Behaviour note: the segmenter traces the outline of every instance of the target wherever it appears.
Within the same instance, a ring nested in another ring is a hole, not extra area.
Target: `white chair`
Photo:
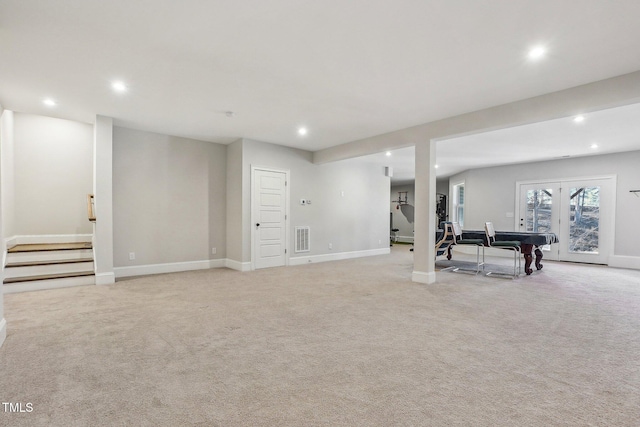
[[[514,270],[513,277],[516,278],[520,275],[521,265],[520,248],[521,242],[517,241],[496,241],[495,234],[495,229],[492,222],[485,222],[485,234],[486,232],[488,246],[500,249],[505,249],[513,251],[514,257]]]
[[[447,254],[449,248],[455,241],[455,237],[453,229],[453,224],[450,222],[443,223],[444,228],[442,237],[438,241],[435,246],[436,253],[436,257]]]
[[[476,275],[480,272],[481,266],[484,271],[485,254],[484,247],[484,239],[462,239],[462,230],[458,222],[453,222],[452,224],[454,232],[455,240],[454,245],[468,245],[476,247]],[[482,261],[480,258],[480,252],[482,249]],[[464,269],[456,268],[453,271],[463,270]]]

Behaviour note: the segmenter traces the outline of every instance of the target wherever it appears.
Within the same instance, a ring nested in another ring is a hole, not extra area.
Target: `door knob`
[[[256,223],[256,226],[259,227],[260,225],[260,223]]]

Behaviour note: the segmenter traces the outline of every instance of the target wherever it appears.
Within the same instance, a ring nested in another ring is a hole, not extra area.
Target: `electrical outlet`
[[[213,247],[212,249],[212,253],[214,256],[217,252],[217,248]]]
[[[135,252],[130,252],[129,255],[129,260],[135,260]]]

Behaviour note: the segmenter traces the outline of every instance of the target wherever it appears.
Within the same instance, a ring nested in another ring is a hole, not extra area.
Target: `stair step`
[[[70,264],[88,262],[93,262],[93,258],[80,258],[76,259],[50,260],[37,261],[17,262],[7,263],[5,268],[29,267],[42,266],[63,264]]]
[[[7,253],[6,261],[6,265],[25,262],[34,263],[53,261],[63,261],[75,259],[84,259],[93,257],[93,253],[92,249],[77,249],[73,250],[59,250],[45,251],[19,252]]]
[[[92,242],[71,242],[69,243],[60,243],[38,244],[19,244],[12,247],[7,250],[7,254],[14,253],[32,252],[47,251],[74,250],[83,249],[92,249]]]
[[[50,274],[43,275],[29,276],[10,278],[5,279],[3,283],[8,284],[39,281],[45,280],[70,278],[88,276],[93,276],[95,272],[91,271],[81,271],[81,272]]]
[[[45,290],[81,286],[96,285],[95,275],[91,274],[92,275],[69,277],[55,278],[51,279],[22,282],[18,282],[10,284],[5,284],[2,288],[2,293],[7,294]]]

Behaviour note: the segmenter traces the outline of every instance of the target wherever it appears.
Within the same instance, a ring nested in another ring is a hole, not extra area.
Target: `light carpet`
[[[391,255],[242,273],[225,268],[133,278],[108,286],[92,286],[5,295],[8,337],[0,352],[0,400],[33,404],[31,412],[15,413],[0,411],[0,425],[13,426],[596,426],[640,426],[640,272],[596,266],[546,262],[544,270],[515,280],[442,272],[437,273],[437,284],[425,285],[411,282],[412,254],[406,247],[396,246]]]

